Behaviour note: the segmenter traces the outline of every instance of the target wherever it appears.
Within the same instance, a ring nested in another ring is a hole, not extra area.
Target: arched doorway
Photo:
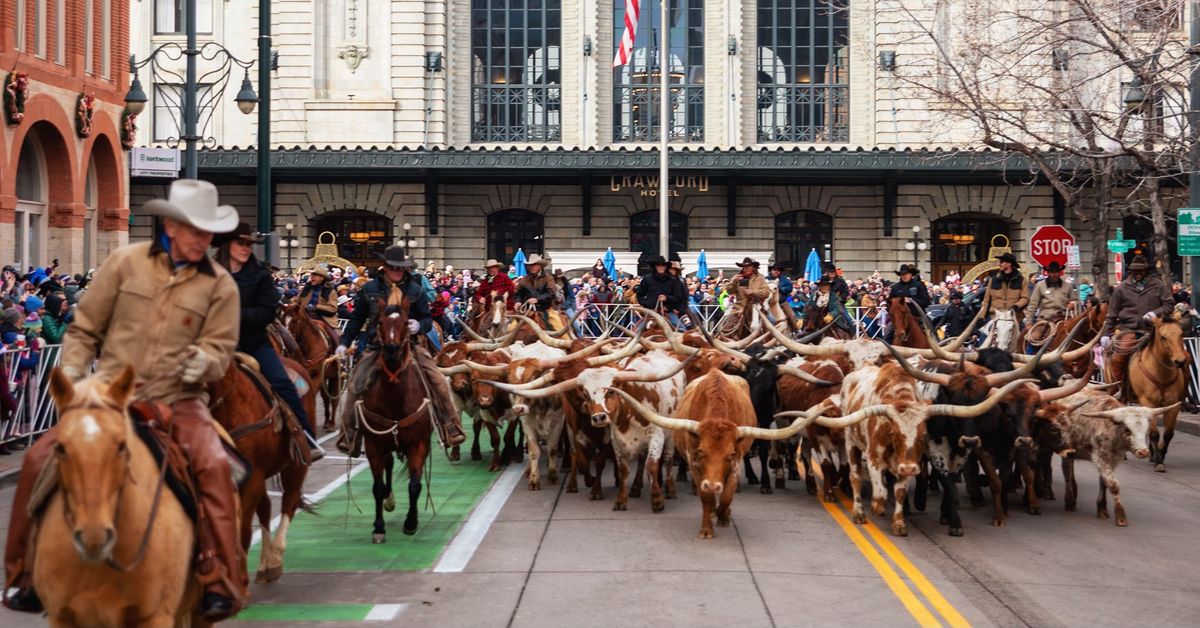
[[[356,265],[374,269],[382,264],[384,252],[393,241],[393,220],[385,216],[368,211],[354,210],[341,210],[322,215],[315,220],[314,238],[327,231],[334,234],[340,256],[352,262]]]
[[[644,274],[652,270],[647,263],[649,259],[658,255],[660,250],[659,233],[659,211],[655,209],[633,214],[630,218],[630,251],[640,252],[638,260],[638,274]],[[688,215],[672,211],[669,213],[668,236],[668,253],[673,257],[688,249]]]
[[[833,262],[833,217],[822,212],[809,210],[797,210],[783,213],[775,216],[775,227],[774,258],[776,263],[784,266],[791,275],[803,275],[808,256],[812,250],[816,250],[824,262]]]
[[[933,272],[929,279],[936,282],[942,281],[947,273],[955,270],[962,276],[977,264],[986,261],[992,239],[997,235],[1002,235],[1011,240],[1011,223],[1004,218],[991,214],[966,212],[953,214],[932,222],[933,256]]]
[[[47,260],[42,259],[46,241],[46,218],[49,193],[48,178],[43,148],[35,133],[31,131],[26,137],[21,147],[18,159],[16,181],[17,204],[15,218],[15,256],[22,272],[26,272],[31,266],[44,264]]]
[[[542,254],[544,250],[544,218],[541,214],[523,209],[508,209],[489,214],[487,221],[487,256],[500,262],[505,265],[510,264],[517,251],[522,250],[527,256],[535,253]]]

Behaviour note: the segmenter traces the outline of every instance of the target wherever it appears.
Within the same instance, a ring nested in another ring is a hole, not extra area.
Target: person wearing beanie
[[[42,338],[49,344],[61,344],[69,322],[70,312],[64,296],[56,293],[48,295],[45,301],[45,312],[42,318]]]
[[[16,342],[17,336],[22,333],[21,328],[22,314],[16,307],[10,307],[3,310],[3,316],[0,320],[0,342],[7,346]]]

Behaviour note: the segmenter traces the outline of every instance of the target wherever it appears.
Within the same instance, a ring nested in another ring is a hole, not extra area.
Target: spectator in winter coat
[[[70,320],[70,311],[64,297],[56,293],[48,296],[45,300],[45,313],[42,317],[42,338],[49,344],[61,344],[64,335]]]

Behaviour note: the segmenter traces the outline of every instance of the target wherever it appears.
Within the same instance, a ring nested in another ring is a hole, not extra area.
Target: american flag
[[[640,0],[625,0],[625,10],[624,15],[625,29],[613,61],[613,67],[622,66],[629,62],[635,44],[640,8]]]

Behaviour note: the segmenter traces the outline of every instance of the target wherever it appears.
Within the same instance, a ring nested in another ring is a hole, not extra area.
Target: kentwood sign
[[[131,150],[130,157],[130,176],[141,177],[155,177],[178,178],[180,169],[180,151],[176,148],[146,148],[136,147]]]
[[[659,175],[636,176],[610,176],[610,191],[618,192],[626,188],[631,188],[639,190],[641,196],[657,196],[661,188]],[[693,176],[681,175],[670,177],[670,186],[668,192],[668,196],[679,196],[679,189],[694,189],[699,192],[709,192],[709,177],[705,175]]]

